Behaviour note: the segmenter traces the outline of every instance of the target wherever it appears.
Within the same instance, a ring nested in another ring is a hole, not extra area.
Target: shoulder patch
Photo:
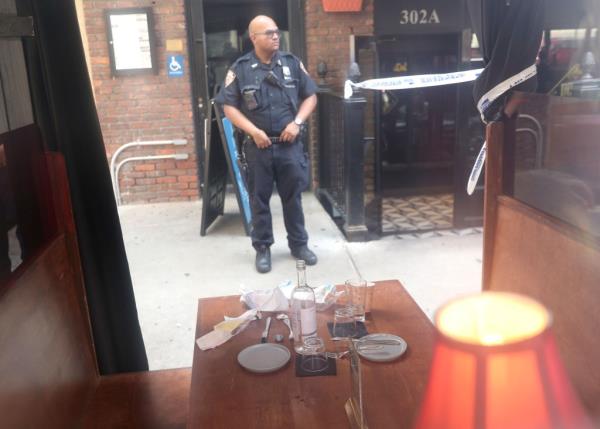
[[[236,78],[236,74],[230,69],[229,69],[226,75],[225,80],[225,87],[228,87]]]
[[[300,61],[299,64],[300,67],[303,72],[307,75],[309,75],[309,74],[306,69],[302,61]]]

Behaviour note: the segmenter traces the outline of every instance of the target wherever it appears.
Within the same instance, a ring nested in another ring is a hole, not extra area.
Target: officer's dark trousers
[[[263,245],[270,246],[274,242],[271,213],[269,204],[275,182],[282,202],[284,221],[287,233],[288,245],[291,249],[306,245],[308,238],[304,224],[304,218],[301,201],[301,194],[308,186],[308,164],[301,142],[275,144],[265,149],[260,149],[252,142],[247,142],[244,149],[248,166],[248,183],[252,213],[252,245],[256,248]]]

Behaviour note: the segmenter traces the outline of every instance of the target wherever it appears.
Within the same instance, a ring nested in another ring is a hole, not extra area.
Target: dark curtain
[[[32,85],[33,98],[47,102],[47,109],[36,109],[36,122],[43,127],[47,144],[64,155],[66,161],[88,303],[98,363],[101,374],[147,370],[148,364],[138,319],[132,284],[128,265],[99,122],[95,106],[78,24],[74,1],[25,0],[19,3],[21,15],[32,13],[36,27],[36,39],[27,43],[29,68],[39,66],[38,73],[43,79],[43,85]],[[55,138],[48,138],[48,134],[53,134]],[[38,55],[32,55],[33,49]]]
[[[484,59],[485,69],[474,84],[474,98],[476,103],[490,90],[500,83],[522,71],[534,63],[541,44],[543,31],[546,0],[467,0],[472,26],[477,35]],[[486,121],[499,120],[502,116],[502,111],[510,91],[494,101],[483,113]],[[536,78],[534,77],[513,88],[520,91],[534,91],[536,86]]]

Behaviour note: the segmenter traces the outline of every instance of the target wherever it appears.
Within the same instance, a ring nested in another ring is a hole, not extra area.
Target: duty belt
[[[268,136],[268,137],[271,142],[271,144],[282,144],[287,143],[278,136]],[[252,137],[250,135],[246,134],[245,139],[245,141],[253,141]]]
[[[272,144],[281,144],[286,143],[286,142],[282,140],[279,136],[268,136],[268,137]]]

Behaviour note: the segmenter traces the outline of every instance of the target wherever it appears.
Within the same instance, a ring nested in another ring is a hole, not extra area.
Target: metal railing
[[[110,165],[110,171],[113,187],[113,189],[117,205],[122,205],[119,181],[119,175],[121,167],[128,162],[164,159],[168,159],[183,160],[188,159],[188,154],[147,155],[139,156],[129,157],[117,163],[118,156],[127,149],[134,147],[141,147],[167,145],[182,146],[187,144],[187,140],[183,139],[175,139],[171,140],[139,141],[131,142],[124,144],[117,149],[111,158]]]
[[[525,120],[529,121],[533,123],[536,129],[535,130],[528,127],[517,128],[516,133],[528,133],[533,135],[535,144],[535,169],[541,169],[543,164],[544,148],[544,133],[543,128],[540,122],[534,117],[530,115],[526,114],[519,114],[518,119],[521,120]]]
[[[329,201],[333,209],[341,216],[346,215],[344,184],[344,166],[345,152],[343,98],[339,95],[331,93],[323,93],[319,97],[319,190]]]

